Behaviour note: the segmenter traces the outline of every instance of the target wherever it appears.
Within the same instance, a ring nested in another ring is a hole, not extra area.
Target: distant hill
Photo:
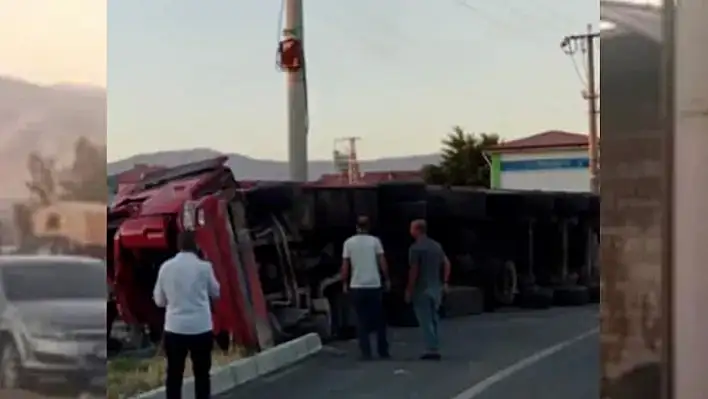
[[[197,149],[149,153],[136,155],[126,159],[108,164],[108,173],[112,175],[131,169],[137,164],[172,166],[212,158],[222,154],[212,149]],[[288,162],[256,159],[238,154],[223,154],[229,156],[228,164],[238,179],[253,180],[288,180]],[[373,171],[385,171],[394,170],[399,171],[418,170],[424,165],[438,162],[440,155],[416,155],[405,157],[385,158],[370,160],[364,160],[360,162],[362,172]],[[334,172],[333,162],[329,160],[314,160],[309,162],[309,174],[311,179],[317,179],[323,174]]]
[[[28,176],[26,162],[29,154],[36,151],[43,155],[55,157],[60,165],[73,162],[73,147],[76,140],[83,136],[97,143],[104,144],[106,133],[106,95],[104,90],[100,88],[71,85],[41,86],[10,78],[0,77],[0,185],[0,199],[25,197],[27,193],[25,186]]]

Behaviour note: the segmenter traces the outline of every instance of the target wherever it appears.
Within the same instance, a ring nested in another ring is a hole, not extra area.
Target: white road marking
[[[595,328],[582,334],[554,345],[521,360],[505,368],[500,370],[452,398],[453,399],[472,399],[476,398],[492,386],[500,382],[518,372],[578,342],[598,333],[599,329]]]

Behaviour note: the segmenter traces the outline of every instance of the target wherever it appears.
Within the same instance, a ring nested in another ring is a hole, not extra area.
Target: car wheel
[[[0,355],[0,389],[13,390],[22,388],[22,374],[23,374],[20,356],[16,346],[12,343],[7,343],[2,348]]]

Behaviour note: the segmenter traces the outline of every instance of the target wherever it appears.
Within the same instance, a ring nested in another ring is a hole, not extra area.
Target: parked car
[[[100,260],[83,257],[42,255],[0,256],[0,390],[31,388],[37,383],[54,382],[68,389],[83,391],[104,383],[106,358],[106,306],[105,264]]]

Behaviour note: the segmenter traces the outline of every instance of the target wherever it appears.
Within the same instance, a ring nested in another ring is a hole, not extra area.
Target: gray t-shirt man
[[[409,254],[410,264],[417,265],[418,269],[418,274],[414,287],[413,296],[418,297],[426,295],[438,300],[442,294],[444,284],[443,279],[443,270],[445,263],[445,254],[441,245],[436,241],[426,236],[422,236],[413,243],[409,250]]]
[[[438,311],[441,304],[442,296],[450,274],[450,265],[442,247],[439,243],[427,236],[427,227],[424,220],[417,220],[411,223],[411,234],[415,240],[409,250],[409,263],[410,267],[408,285],[406,291],[406,301],[412,303],[415,314],[425,339],[426,352],[420,359],[440,360],[440,342],[438,329],[439,321]]]

